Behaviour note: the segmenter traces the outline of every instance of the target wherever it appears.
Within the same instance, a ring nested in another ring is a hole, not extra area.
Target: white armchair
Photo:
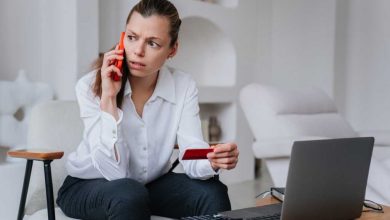
[[[267,85],[251,84],[244,87],[240,93],[240,103],[255,139],[252,147],[255,157],[263,159],[270,173],[272,179],[275,186],[284,186],[286,182],[290,155],[292,143],[297,140],[304,140],[334,138],[352,137],[360,136],[338,112],[334,101],[321,90],[317,88],[302,88],[298,90],[279,88]],[[390,132],[379,131],[373,132],[363,132],[363,136],[374,136],[376,139],[370,172],[366,196],[369,199],[377,201],[386,204],[390,204]],[[331,163],[331,157],[328,162]]]
[[[83,126],[79,116],[79,109],[76,101],[50,101],[35,106],[31,113],[31,119],[29,125],[27,143],[30,149],[39,149],[60,150],[65,152],[64,157],[51,163],[54,197],[54,202],[56,198],[58,190],[67,174],[65,168],[65,162],[67,155],[77,147],[82,137]],[[25,160],[24,163],[18,162],[10,162],[0,166],[0,174],[3,178],[0,182],[0,204],[9,204],[0,206],[0,211],[2,214],[2,219],[16,219],[18,212],[19,201],[22,188],[23,178],[25,171]],[[48,213],[46,207],[45,184],[45,176],[40,162],[34,162],[26,203],[24,211],[25,215],[24,219],[33,220],[37,220],[48,219]],[[70,220],[71,218],[66,217],[58,207],[55,207],[55,215],[57,220]],[[152,216],[153,220],[162,220],[167,218]]]

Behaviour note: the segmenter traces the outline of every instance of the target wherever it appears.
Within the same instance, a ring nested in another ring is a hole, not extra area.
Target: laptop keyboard
[[[218,214],[210,215],[206,215],[187,217],[181,218],[181,220],[279,220],[280,218],[281,210],[282,206],[281,202],[276,204],[272,204],[263,206],[246,208],[242,209],[239,209],[231,211],[226,211]]]
[[[206,215],[198,216],[186,217],[180,219],[182,220],[229,220],[229,218],[224,217],[218,214],[214,215]]]
[[[206,215],[198,216],[186,217],[180,219],[182,220],[239,220],[241,219],[225,217],[221,215],[217,214],[218,215]],[[280,220],[280,214],[276,214],[274,215],[270,215],[258,217],[245,218],[245,220]]]

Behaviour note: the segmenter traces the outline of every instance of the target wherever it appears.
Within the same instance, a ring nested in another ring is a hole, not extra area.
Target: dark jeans
[[[133,219],[137,220],[150,219],[150,214],[174,218],[178,218],[188,216],[210,214],[231,209],[229,198],[227,192],[227,187],[216,178],[212,178],[207,180],[200,180],[190,179],[187,175],[174,173],[170,172],[145,186],[137,181],[128,178],[109,181],[102,179],[81,179],[68,176],[64,182],[58,193],[57,203],[65,214],[70,217],[81,219],[89,219],[98,220],[102,219],[117,220],[128,220]]]

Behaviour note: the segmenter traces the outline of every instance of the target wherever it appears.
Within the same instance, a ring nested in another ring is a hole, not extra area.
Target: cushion
[[[65,153],[63,159],[55,160],[51,163],[53,184],[54,200],[56,200],[58,190],[62,184],[67,174],[65,167],[65,164],[67,155],[77,147],[81,141],[83,129],[82,121],[79,117],[79,109],[76,101],[50,101],[38,105],[32,110],[28,133],[28,138],[27,140],[29,148],[61,150]],[[34,161],[26,204],[25,212],[28,216],[41,209],[46,208],[46,204],[45,181],[43,167],[43,163],[39,161]]]
[[[295,114],[281,115],[277,116],[279,120],[284,122],[283,126],[286,132],[291,136],[299,137],[300,136],[319,136],[331,138],[337,138],[354,137],[359,136],[352,128],[346,120],[336,113],[330,113],[328,114],[313,114],[299,115]]]
[[[24,219],[29,220],[39,220],[48,219],[47,209],[43,209],[36,212],[32,215],[28,216],[25,216]],[[70,218],[65,215],[61,210],[62,209],[58,208],[59,207],[55,208],[55,214],[56,220],[75,220],[72,218]]]
[[[319,89],[315,88],[307,88],[293,89],[279,88],[267,85],[257,84],[253,83],[246,86],[240,91],[240,99],[241,105],[253,134],[257,140],[268,138],[295,136],[290,132],[303,133],[304,135],[323,136],[320,132],[313,132],[316,134],[305,134],[306,130],[299,130],[299,123],[295,125],[292,122],[301,120],[301,116],[303,117],[302,121],[308,123],[303,127],[314,128],[317,115],[337,114],[337,109],[333,101],[326,93]],[[349,126],[342,126],[348,135],[352,134]],[[322,118],[317,121],[322,123]],[[339,124],[344,124],[344,119]],[[297,131],[292,127],[296,126]],[[306,115],[310,118],[305,119]],[[323,124],[317,124],[318,127]]]

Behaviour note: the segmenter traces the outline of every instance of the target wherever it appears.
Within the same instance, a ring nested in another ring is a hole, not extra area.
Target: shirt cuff
[[[102,144],[106,147],[106,149],[112,150],[114,146],[114,144],[118,141],[120,132],[120,124],[122,120],[123,116],[123,112],[119,108],[117,109],[119,118],[117,122],[114,117],[110,114],[106,112],[102,111],[101,114],[101,136],[100,134]]]
[[[203,176],[208,177],[213,177],[215,175],[219,175],[222,171],[222,169],[219,169],[216,171],[213,169],[209,160],[201,160],[203,161],[198,161],[198,163],[201,163],[201,174],[202,172]]]

